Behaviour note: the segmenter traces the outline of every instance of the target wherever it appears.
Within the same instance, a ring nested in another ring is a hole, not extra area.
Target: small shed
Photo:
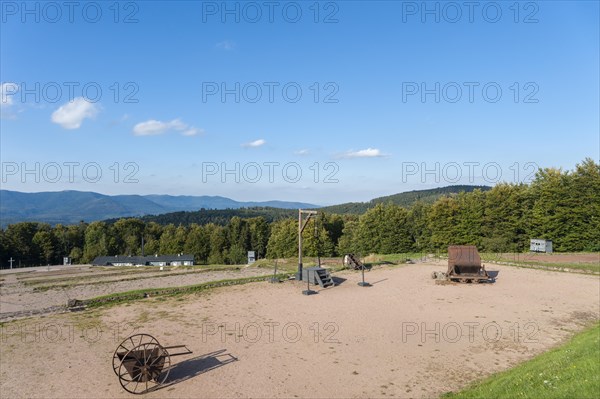
[[[532,252],[545,253],[551,253],[553,252],[552,247],[552,240],[540,239],[531,239],[530,242],[530,251]]]

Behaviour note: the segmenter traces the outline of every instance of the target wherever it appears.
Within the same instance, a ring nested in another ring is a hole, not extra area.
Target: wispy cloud
[[[1,115],[2,119],[12,119],[16,118],[14,111],[11,106],[14,104],[13,96],[19,91],[19,85],[15,83],[9,82],[5,82],[0,84],[0,108],[2,111]]]
[[[265,143],[266,145],[266,140],[262,139],[259,139],[254,141],[242,144],[242,147],[249,148],[257,148],[263,146]]]
[[[13,104],[14,102],[12,97],[17,93],[19,89],[19,85],[15,83],[9,82],[5,82],[0,84],[0,106],[7,107]]]
[[[230,40],[223,40],[225,41],[218,42],[216,45],[216,47],[224,50],[232,50],[236,47],[236,43]]]
[[[310,151],[307,149],[300,149],[302,150],[295,151],[294,154],[296,155],[305,156],[310,154]]]
[[[202,129],[199,129],[192,127],[186,130],[185,130],[181,133],[182,135],[190,137],[191,136],[195,136],[204,132]]]
[[[99,105],[89,102],[83,97],[78,97],[61,106],[51,114],[51,122],[58,124],[65,129],[71,130],[80,128],[84,119],[94,118],[98,113],[100,109]]]
[[[372,158],[383,157],[387,155],[383,153],[378,149],[372,148],[368,148],[363,150],[353,151],[348,151],[345,153],[340,155],[339,158],[345,158],[349,159],[354,158]]]
[[[164,122],[152,119],[147,121],[136,124],[133,129],[133,134],[136,136],[148,136],[165,134],[170,131],[177,131],[186,136],[196,136],[204,131],[189,125],[183,122],[179,119],[175,119],[168,122]]]

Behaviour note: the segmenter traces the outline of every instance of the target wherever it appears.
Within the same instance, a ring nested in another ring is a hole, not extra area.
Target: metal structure
[[[304,275],[303,272],[302,251],[303,243],[302,233],[309,221],[313,216],[317,215],[317,211],[299,209],[298,220],[299,224],[298,225],[298,271],[296,275],[296,280],[301,281]],[[303,216],[306,215],[306,218]]]
[[[118,376],[121,386],[128,392],[135,394],[142,394],[155,390],[166,381],[171,368],[171,362],[170,357],[175,356],[186,355],[194,353],[184,345],[180,345],[165,347],[161,345],[153,336],[146,334],[136,334],[127,338],[118,346],[113,355],[112,363],[114,372]],[[169,351],[178,350],[180,351],[173,353]]]
[[[370,287],[373,286],[369,283],[365,281],[365,278],[364,273],[365,269],[364,264],[361,263],[362,282],[358,282],[358,286],[365,287]]]
[[[355,254],[345,254],[343,262],[345,267],[353,268],[355,270],[360,270],[364,268],[363,264]]]
[[[318,267],[303,268],[303,275],[302,280],[311,282],[311,284],[318,285],[323,288],[333,287],[335,284],[329,272],[326,268]]]
[[[552,245],[552,240],[540,239],[531,239],[530,242],[530,251],[532,252],[551,253],[553,252]]]
[[[464,245],[458,246],[448,246],[448,268],[446,273],[440,272],[432,272],[433,279],[467,283],[476,282],[487,281],[491,279],[490,275],[486,271],[478,252],[476,246]]]

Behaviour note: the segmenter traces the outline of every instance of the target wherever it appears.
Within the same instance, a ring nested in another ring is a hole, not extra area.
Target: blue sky
[[[461,2],[279,2],[138,1],[134,2],[60,2],[2,2],[0,48],[2,188],[21,191],[85,190],[113,194],[223,195],[239,200],[292,200],[324,204],[365,200],[394,193],[455,184],[493,184],[499,181],[527,181],[537,166],[571,168],[586,157],[599,158],[599,19],[599,2],[474,2],[471,10]]]

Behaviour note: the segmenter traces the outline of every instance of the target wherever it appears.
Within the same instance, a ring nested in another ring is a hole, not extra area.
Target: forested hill
[[[408,207],[418,201],[430,204],[435,202],[439,197],[447,195],[454,195],[463,192],[471,192],[476,189],[483,191],[487,191],[492,188],[488,186],[462,185],[456,185],[424,190],[417,190],[376,198],[368,202],[353,202],[336,205],[320,208],[319,210],[329,213],[342,214],[363,214],[369,209],[380,203],[390,203],[404,207]]]
[[[127,217],[140,217],[146,215],[155,215],[175,212],[179,214],[186,211],[196,211],[200,209],[216,209],[225,210],[255,207],[263,207],[289,209],[296,209],[300,207],[316,207],[316,205],[298,202],[273,201],[257,202],[239,202],[226,197],[214,196],[182,196],[160,195],[106,195],[93,192],[69,191],[28,193],[4,190],[0,190],[0,227],[4,227],[9,224],[28,221],[55,224],[73,224],[82,221],[89,222],[93,221]]]
[[[262,217],[269,222],[297,216],[297,209],[285,209],[269,207],[250,207],[238,209],[202,209],[198,211],[187,211],[166,213],[157,215],[149,215],[139,218],[145,222],[155,222],[162,225],[172,224],[177,225],[189,225],[194,224],[204,225],[210,223],[221,225],[227,225],[231,218],[236,216],[242,218]],[[317,209],[332,214],[362,214],[379,203],[392,203],[399,206],[408,207],[420,200],[426,203],[432,203],[442,196],[453,195],[463,192],[470,192],[478,188],[485,192],[492,187],[484,186],[458,185],[425,190],[419,190],[401,193],[389,196],[376,198],[368,202],[349,203],[331,206]],[[119,219],[110,219],[105,222],[112,223]]]
[[[202,209],[198,211],[186,212],[187,211],[169,213],[157,215],[150,215],[138,218],[146,223],[153,222],[163,225],[171,224],[178,225],[189,225],[194,224],[204,225],[210,223],[224,226],[228,224],[233,217],[248,218],[259,217],[263,217],[267,222],[271,222],[297,216],[298,211],[295,209],[285,209],[269,207],[251,207],[253,208],[229,209],[224,209],[220,210],[212,209]],[[106,220],[107,223],[115,223],[118,219]]]
[[[360,215],[344,215],[322,212],[303,233],[305,256],[340,256],[347,253],[386,254],[444,250],[450,245],[476,245],[481,252],[522,252],[528,250],[530,238],[552,239],[555,252],[600,251],[600,165],[588,157],[572,170],[550,168],[540,169],[530,184],[497,184],[491,190],[470,188],[470,192],[453,187],[436,190],[439,198],[430,204],[434,189],[372,200],[372,207]],[[259,258],[291,258],[297,253],[298,232],[297,209],[252,208],[248,209],[208,210],[196,212],[181,212],[142,218],[123,218],[112,223],[98,222],[51,226],[45,223],[21,222],[0,230],[0,267],[8,267],[10,257],[23,266],[60,264],[64,256],[70,256],[74,263],[88,263],[96,257],[128,254],[141,255],[141,237],[144,239],[146,253],[174,254],[179,253],[193,254],[198,264],[241,264],[247,261],[247,251],[255,251]],[[400,206],[391,201],[417,201],[408,206]]]

